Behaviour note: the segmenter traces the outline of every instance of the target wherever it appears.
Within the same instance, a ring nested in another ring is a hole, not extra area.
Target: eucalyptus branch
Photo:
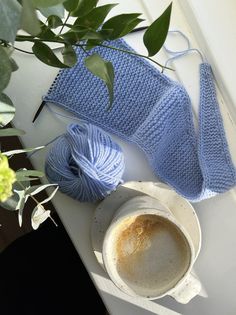
[[[37,205],[44,209],[44,208],[35,197],[30,194],[28,195],[34,200]],[[23,184],[19,181],[16,182],[25,190],[25,188]]]
[[[33,195],[29,194],[29,197],[31,197],[37,205],[39,207],[43,209],[44,210],[45,210],[44,205],[43,207],[40,203]],[[54,219],[50,216],[49,217],[52,221],[57,228],[58,226]],[[25,188],[23,184],[19,181],[16,182],[25,190]]]

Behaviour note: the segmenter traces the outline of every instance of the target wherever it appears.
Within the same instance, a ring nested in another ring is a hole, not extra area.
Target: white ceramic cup
[[[179,303],[187,303],[201,291],[201,284],[191,272],[196,257],[192,240],[184,227],[176,219],[167,207],[159,202],[158,200],[148,196],[137,196],[124,203],[116,212],[109,227],[105,234],[102,253],[105,268],[109,276],[116,286],[124,292],[131,296],[149,299],[156,299],[169,295],[176,299]]]

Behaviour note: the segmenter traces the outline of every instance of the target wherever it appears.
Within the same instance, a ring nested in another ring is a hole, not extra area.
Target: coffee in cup
[[[123,291],[133,296],[138,296],[150,299],[158,298],[175,291],[178,286],[182,283],[190,271],[194,260],[194,248],[191,239],[183,227],[181,227],[165,206],[159,203],[157,200],[147,196],[139,196],[131,199],[120,207],[117,211],[105,235],[103,247],[103,258],[105,267],[109,275],[115,284]]]
[[[187,240],[181,231],[171,222],[155,214],[143,214],[145,215],[133,216],[126,219],[116,228],[116,235],[114,241],[114,256],[117,272],[127,285],[140,295],[154,296],[163,294],[177,284],[180,279],[184,276],[188,269],[191,262],[190,249]]]

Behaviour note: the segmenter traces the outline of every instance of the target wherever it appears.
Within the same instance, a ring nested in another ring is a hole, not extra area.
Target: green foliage
[[[14,0],[2,0],[0,3],[0,71],[3,75],[0,76],[0,92],[3,91],[8,84],[11,76],[11,72],[16,70],[17,66],[14,61],[6,51],[6,47],[11,47],[10,42],[19,41],[29,41],[33,43],[32,50],[33,54],[41,61],[50,66],[61,68],[73,67],[77,61],[77,57],[73,45],[78,46],[88,51],[93,47],[101,45],[104,41],[117,39],[124,36],[132,31],[142,20],[139,13],[129,13],[116,15],[108,19],[107,16],[110,12],[117,4],[109,4],[97,6],[98,0],[23,0],[18,2]],[[143,40],[150,56],[152,56],[158,52],[162,46],[166,38],[169,26],[171,11],[171,4],[158,19],[149,26],[144,35]],[[96,56],[92,55],[91,58],[87,58],[85,64],[89,70],[104,81],[107,86],[109,94],[110,105],[113,98],[113,70],[112,66]],[[46,42],[56,42],[65,46],[61,50],[62,58],[59,58],[49,46]],[[39,20],[35,11],[38,10],[48,19],[44,23]],[[30,36],[16,34],[19,28],[25,30]],[[68,23],[69,16],[77,17],[72,25]],[[65,10],[67,18],[62,22]],[[145,59],[150,57],[144,56]],[[112,49],[111,45],[108,49]],[[98,65],[93,64],[98,62]]]
[[[0,92],[1,92],[5,89],[8,84],[10,80],[12,69],[11,63],[8,55],[4,47],[2,46],[0,46],[0,84]]]
[[[40,24],[37,17],[34,5],[33,4],[32,0],[22,0],[21,22],[21,28],[27,32],[27,33],[32,35],[35,36],[40,33]]]
[[[153,22],[149,28],[148,28],[144,34],[143,40],[145,45],[148,50],[149,56],[153,56],[160,50],[164,43],[168,32],[170,21],[171,11],[172,7],[172,3],[171,3],[161,16]]]
[[[79,0],[66,0],[63,4],[63,5],[68,12],[72,12],[72,11],[76,10],[76,9],[78,5]]]
[[[4,40],[5,41],[13,43],[14,42],[17,31],[20,25],[21,10],[21,6],[20,5],[17,1],[13,0],[1,0],[0,3],[0,39]]]
[[[0,164],[0,173],[1,177],[0,186],[0,205],[7,210],[12,211],[18,211],[18,215],[19,225],[22,226],[23,212],[26,204],[29,198],[33,199],[36,204],[31,217],[32,227],[35,229],[49,217],[50,217],[50,211],[45,209],[43,205],[52,199],[55,195],[58,189],[59,188],[57,184],[51,184],[37,185],[31,186],[30,180],[38,179],[44,175],[42,172],[31,170],[22,169],[15,172],[9,168],[8,161],[6,155],[0,154],[1,159]],[[38,194],[49,187],[53,187],[53,190],[45,200],[39,201],[35,198]],[[21,153],[16,151],[32,151],[32,149],[27,149],[25,150],[15,150],[14,154]]]
[[[81,0],[76,2],[78,2],[78,3],[77,7],[71,12],[71,15],[77,17],[83,16],[87,14],[96,6],[97,2],[97,0]]]
[[[110,49],[117,49],[105,41],[113,40],[124,36],[132,31],[142,20],[139,13],[130,13],[116,15],[110,18],[106,18],[110,12],[117,4],[109,4],[97,6],[99,0],[0,0],[0,136],[6,137],[23,135],[24,131],[6,126],[15,116],[15,109],[11,100],[4,92],[11,78],[12,72],[17,70],[18,66],[12,57],[16,42],[19,49],[22,41],[32,42],[32,54],[42,62],[50,66],[61,68],[73,67],[77,61],[75,46],[79,47],[87,53],[84,62],[89,71],[103,81],[107,88],[108,92],[107,104],[111,106],[113,101],[114,70],[111,62],[105,60],[96,53],[89,51],[93,47],[101,45]],[[58,188],[57,186],[48,198],[39,202],[34,198],[39,192],[53,185],[52,184],[31,186],[31,182],[43,176],[43,172],[32,170],[20,169],[15,174],[17,182],[13,183],[12,196],[0,204],[8,210],[18,211],[19,224],[22,225],[22,217],[25,204],[30,197],[37,203],[31,218],[33,228],[37,228],[46,218],[50,217],[50,211],[45,209],[43,205],[54,196]],[[159,18],[150,25],[144,34],[143,41],[148,51],[149,56],[139,55],[150,60],[150,56],[155,55],[161,48],[166,38],[170,22],[171,4]],[[43,147],[23,149],[13,149],[5,153],[5,158],[10,159],[12,155],[38,150]],[[49,47],[48,42],[58,43],[61,48],[59,54]],[[47,19],[42,21],[39,18],[38,11]],[[23,29],[27,34],[18,33]],[[75,17],[71,23],[69,17]],[[122,51],[126,53],[134,53],[129,51]]]
[[[88,69],[96,76],[103,80],[107,86],[108,88],[109,93],[110,103],[111,104],[113,100],[113,91],[114,75],[114,71],[112,63],[103,59],[102,58],[101,56],[95,53],[85,59],[85,64]]]
[[[107,29],[112,30],[111,35],[110,33],[109,39],[115,39],[121,37],[122,37],[132,31],[136,25],[140,23],[142,20],[138,18],[141,14],[137,13],[133,13],[131,14],[122,14],[115,16],[111,18],[103,24],[102,29]]]
[[[95,8],[92,10],[87,14],[81,17],[77,18],[77,19],[74,24],[77,25],[85,26],[85,27],[94,29],[96,30],[104,21],[106,17],[113,7],[114,7],[118,4],[108,4],[106,5],[100,6]]]
[[[40,171],[34,170],[27,170],[23,169],[16,172],[16,178],[18,182],[36,180],[44,176],[44,173]]]
[[[70,67],[74,66],[77,61],[77,59],[76,54],[72,46],[73,45],[67,44],[65,44],[65,46],[63,50],[62,49],[63,60],[64,58],[64,63],[69,67]]]
[[[65,68],[69,67],[68,66],[64,64],[59,60],[50,47],[46,44],[40,41],[36,41],[38,42],[35,42],[32,48],[33,51],[35,55],[39,60],[48,65],[54,67]]]
[[[60,17],[56,15],[49,15],[47,20],[49,28],[53,29],[63,25],[63,23]]]
[[[70,14],[72,16],[78,17],[83,16],[90,12],[96,5],[98,1],[99,0],[67,0],[63,4],[65,8]]]

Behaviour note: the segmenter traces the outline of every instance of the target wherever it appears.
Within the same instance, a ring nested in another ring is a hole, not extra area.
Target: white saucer
[[[199,221],[195,212],[191,204],[187,200],[180,196],[168,186],[162,183],[152,182],[139,182],[133,181],[131,182],[127,182],[121,185],[101,202],[95,210],[94,217],[92,222],[91,233],[92,246],[96,257],[100,265],[104,268],[102,256],[102,246],[105,233],[116,211],[123,203],[136,196],[147,195],[157,199],[168,207],[179,222],[179,223],[183,225],[192,239],[196,254],[195,259],[197,258],[201,247],[201,231]]]

